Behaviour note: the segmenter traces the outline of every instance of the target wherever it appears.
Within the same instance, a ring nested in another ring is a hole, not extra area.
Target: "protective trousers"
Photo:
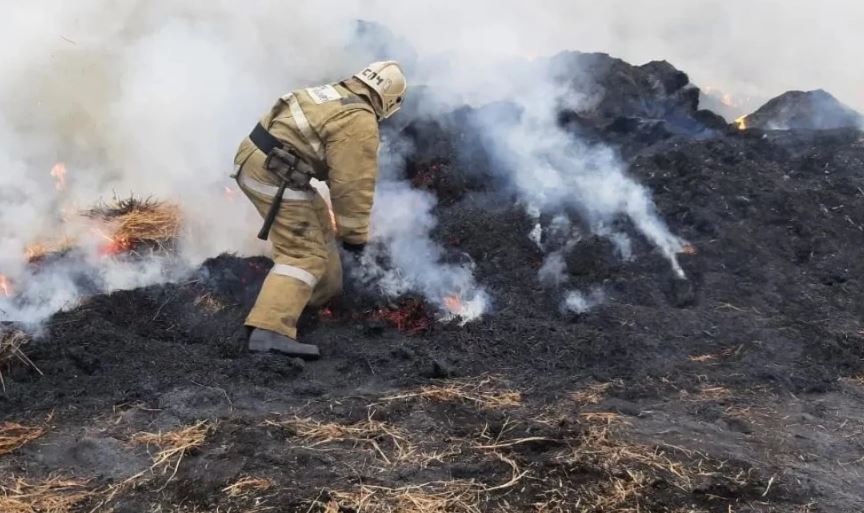
[[[247,326],[271,330],[296,339],[298,318],[307,305],[318,307],[342,292],[342,269],[329,208],[325,200],[317,192],[286,190],[279,211],[271,230],[269,239],[272,243],[274,265],[264,282],[255,304],[245,322]],[[266,216],[277,190],[265,176],[271,172],[263,167],[264,155],[257,151],[243,165],[238,180],[240,187],[258,210],[262,217]]]

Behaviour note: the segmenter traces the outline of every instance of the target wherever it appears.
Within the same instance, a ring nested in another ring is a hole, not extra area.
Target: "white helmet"
[[[380,119],[387,119],[401,107],[407,87],[407,82],[400,66],[396,61],[381,61],[370,64],[362,71],[353,76],[370,87],[379,98],[381,106],[375,106],[376,113]]]

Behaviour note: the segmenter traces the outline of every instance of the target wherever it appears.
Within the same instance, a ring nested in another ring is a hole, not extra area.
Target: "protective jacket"
[[[307,304],[320,305],[342,291],[342,273],[336,240],[355,245],[367,243],[369,235],[369,222],[378,170],[377,156],[379,141],[378,123],[368,92],[361,86],[339,83],[298,90],[281,97],[260,120],[260,125],[312,167],[314,176],[329,185],[333,219],[323,198],[312,190],[287,190],[270,233],[275,266],[265,280],[255,304],[246,321],[246,325],[278,332],[296,339],[297,319]],[[248,136],[241,143],[234,159],[240,187],[262,215],[266,215],[279,186],[280,179],[265,167],[266,154]]]

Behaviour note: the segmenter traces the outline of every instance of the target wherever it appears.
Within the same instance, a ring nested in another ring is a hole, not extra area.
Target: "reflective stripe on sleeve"
[[[272,273],[296,279],[303,282],[313,288],[314,288],[318,281],[312,274],[298,267],[292,266],[285,264],[275,264],[271,270]]]
[[[294,93],[284,96],[282,100],[287,101],[292,116],[300,131],[319,159],[323,159],[322,144],[320,139],[312,128]]]
[[[278,190],[277,186],[266,184],[249,177],[247,173],[241,173],[239,180],[242,187],[271,198],[277,194]],[[317,193],[310,191],[302,191],[286,188],[283,196],[283,200],[307,201],[312,201]]]

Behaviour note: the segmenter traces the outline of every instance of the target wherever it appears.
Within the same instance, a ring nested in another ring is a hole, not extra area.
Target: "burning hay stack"
[[[65,235],[49,242],[37,242],[28,246],[25,255],[28,262],[38,262],[50,256],[60,256],[87,241],[81,239],[95,239],[99,255],[108,256],[147,250],[163,252],[174,252],[176,242],[181,230],[182,218],[180,209],[178,205],[149,198],[145,199],[131,197],[101,203],[88,210],[80,212],[74,219],[82,220],[87,229],[77,236]]]
[[[112,203],[103,203],[84,213],[87,217],[104,223],[112,228],[110,236],[106,237],[110,243],[103,248],[110,254],[146,249],[165,251],[172,251],[181,229],[181,215],[179,206],[151,199],[140,199],[131,197],[123,200],[116,200]]]

